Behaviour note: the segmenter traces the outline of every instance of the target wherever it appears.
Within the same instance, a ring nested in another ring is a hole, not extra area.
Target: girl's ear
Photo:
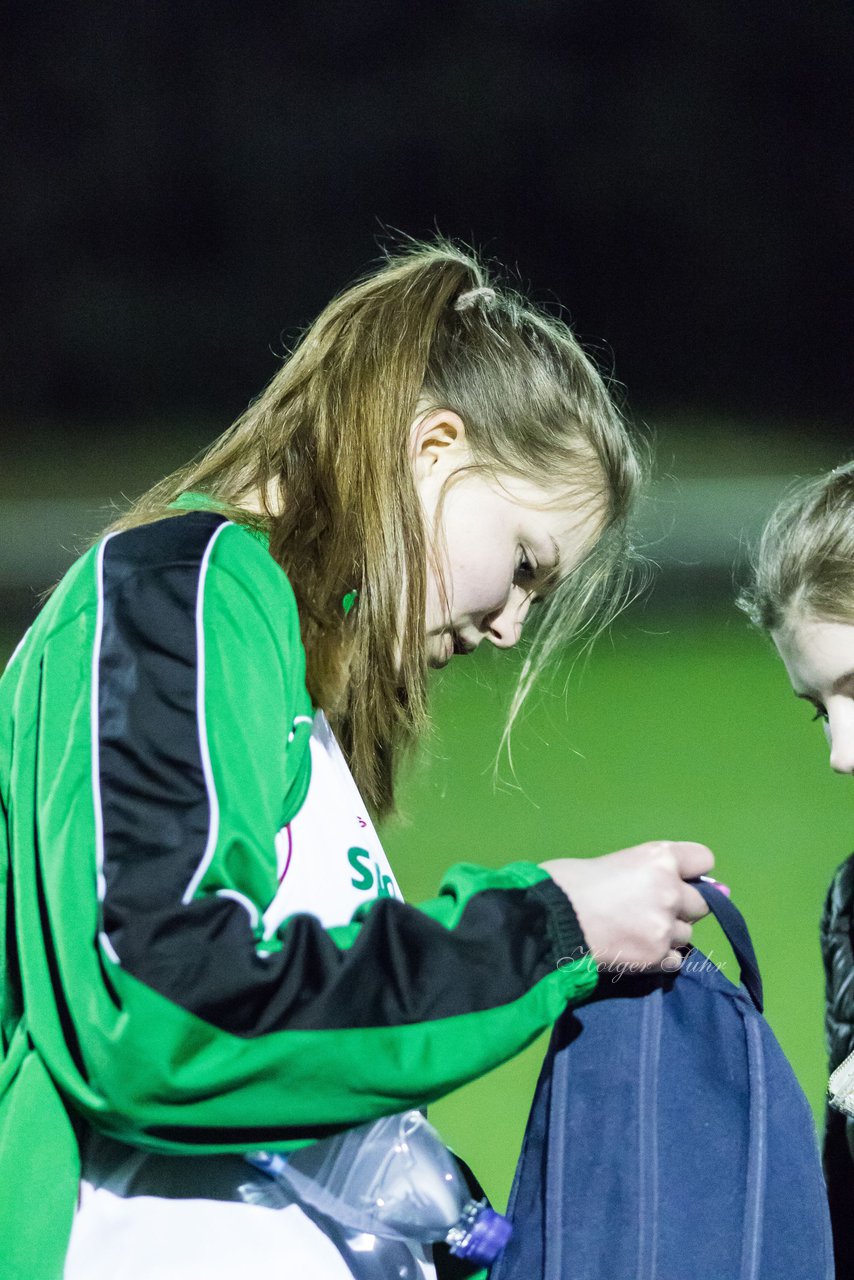
[[[466,435],[463,421],[457,413],[448,409],[438,409],[423,413],[416,417],[410,428],[410,452],[417,475],[427,476],[437,464],[447,470],[462,465],[467,449]]]

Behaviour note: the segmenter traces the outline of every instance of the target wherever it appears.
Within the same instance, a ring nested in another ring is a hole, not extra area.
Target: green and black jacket
[[[312,915],[293,916],[265,941],[261,917],[278,888],[274,838],[300,807],[308,788],[311,708],[293,592],[261,538],[209,509],[190,510],[159,522],[106,537],[74,565],[42,611],[0,680],[0,1051],[0,1236],[4,1277],[60,1276],[80,1171],[75,1128],[87,1124],[123,1142],[168,1153],[289,1149],[345,1126],[429,1102],[484,1073],[521,1050],[596,983],[596,969],[569,901],[541,869],[523,861],[495,871],[462,864],[450,869],[436,898],[416,907],[386,896],[368,904],[345,927],[324,929]]]

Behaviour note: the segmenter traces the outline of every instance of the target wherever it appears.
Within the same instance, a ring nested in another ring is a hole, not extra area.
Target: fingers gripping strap
[[[745,920],[732,901],[711,883],[691,879],[691,884],[700,892],[722,929],[739,963],[742,981],[758,1011],[762,1013],[764,1005],[762,981],[756,955]]]

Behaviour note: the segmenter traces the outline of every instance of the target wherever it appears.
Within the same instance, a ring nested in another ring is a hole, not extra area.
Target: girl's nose
[[[510,648],[517,644],[521,636],[523,625],[530,606],[530,596],[526,594],[522,599],[517,598],[515,589],[504,606],[500,611],[489,616],[485,620],[487,635],[490,641],[499,648]]]
[[[844,775],[854,775],[854,715],[849,714],[843,717],[832,717],[828,729],[828,735],[830,742],[830,764],[833,770]]]
[[[834,740],[831,747],[830,762],[832,770],[844,775],[854,775],[854,735],[851,735],[848,741],[838,742]]]

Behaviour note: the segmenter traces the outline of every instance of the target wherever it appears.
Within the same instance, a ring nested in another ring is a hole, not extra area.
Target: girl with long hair
[[[605,627],[626,596],[629,563],[626,524],[642,475],[637,451],[599,375],[566,326],[494,281],[473,254],[439,241],[410,247],[332,300],[260,397],[203,456],[156,485],[101,537],[60,582],[0,680],[0,861],[5,909],[0,1117],[4,1275],[78,1278],[236,1276],[273,1263],[302,1280],[350,1274],[329,1233],[297,1205],[259,1203],[244,1157],[258,1148],[286,1152],[370,1119],[426,1104],[510,1058],[595,987],[601,965],[676,966],[706,904],[688,881],[712,867],[704,845],[660,840],[597,858],[537,862],[533,831],[528,859],[497,869],[452,866],[434,901],[405,905],[371,819],[391,813],[399,763],[426,729],[428,671],[487,642],[509,649],[535,604],[543,611],[510,712],[511,722],[542,666],[570,637]]]
[[[822,476],[801,483],[780,503],[766,525],[755,560],[752,580],[739,601],[757,625],[770,635],[787,670],[795,694],[814,707],[814,719],[822,722],[830,753],[830,765],[837,773],[854,778],[854,461]],[[837,870],[830,885],[821,924],[821,943],[826,982],[825,1029],[830,1071],[835,1072],[854,1052],[854,853]],[[838,1276],[847,1280],[854,1272],[854,1114],[854,1094],[848,1084],[848,1092],[827,1108],[823,1151]]]

